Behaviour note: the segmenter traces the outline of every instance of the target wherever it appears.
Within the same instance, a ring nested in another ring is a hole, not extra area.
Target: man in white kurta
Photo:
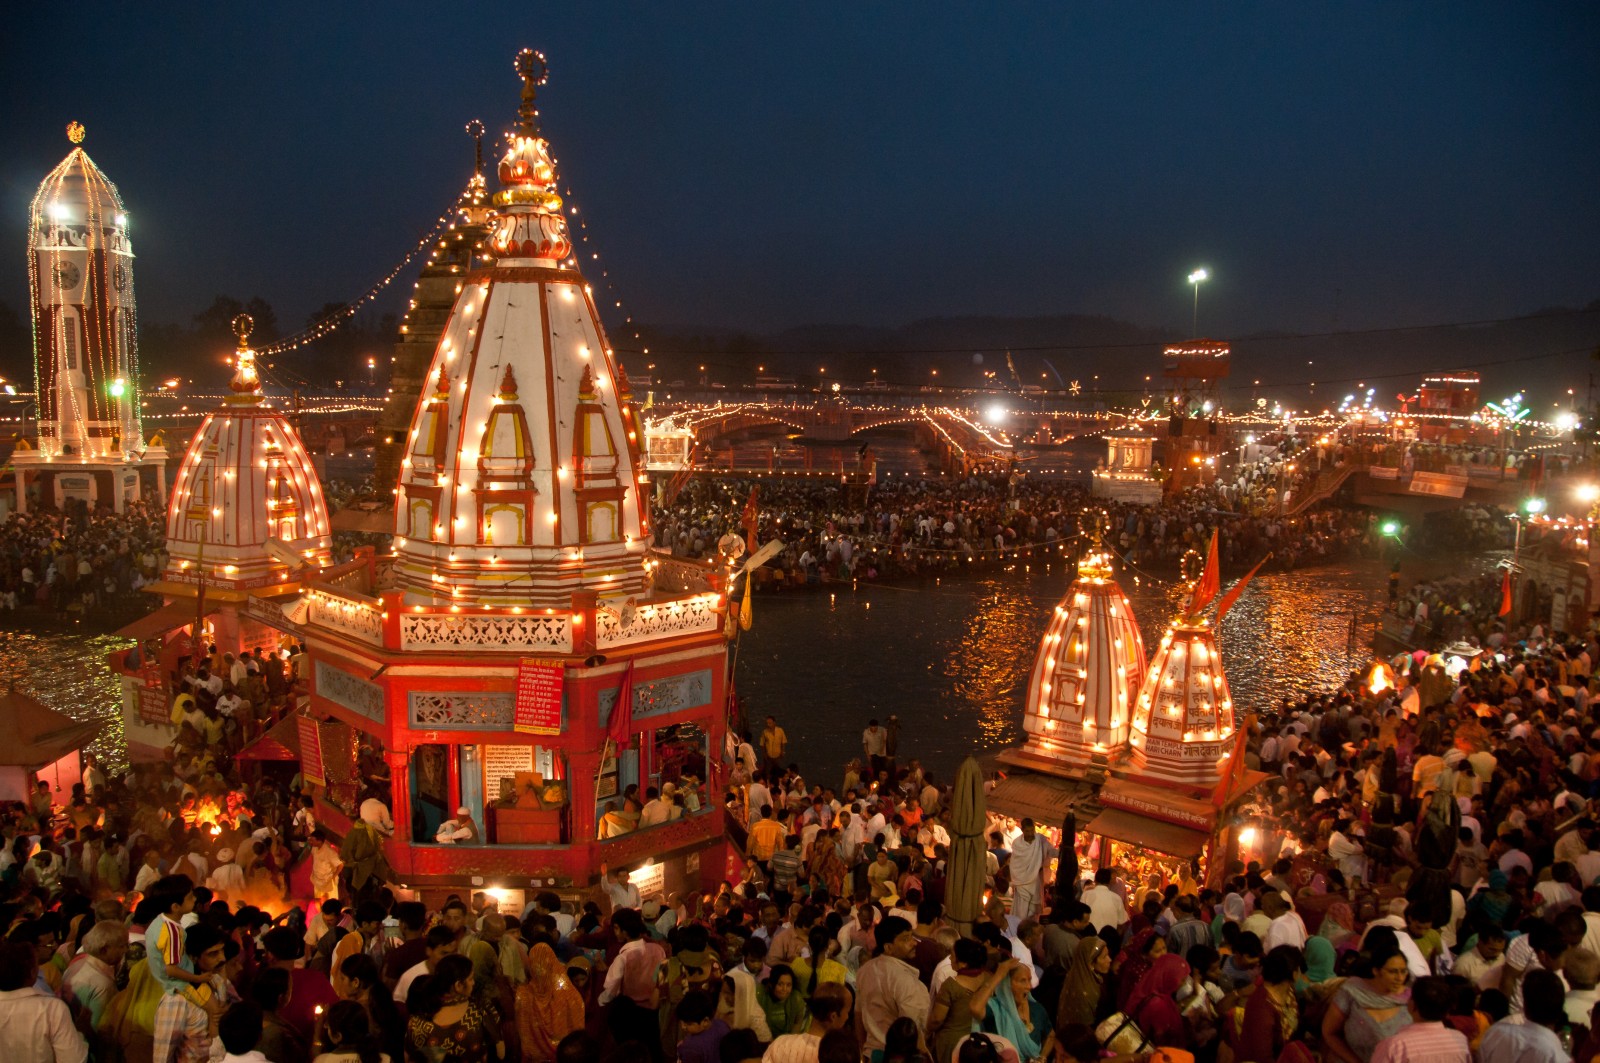
[[[1021,833],[1013,842],[1008,867],[1012,885],[1012,915],[1019,920],[1037,916],[1041,910],[1043,890],[1050,860],[1058,854],[1055,846],[1043,835],[1038,834],[1031,818],[1021,820]]]

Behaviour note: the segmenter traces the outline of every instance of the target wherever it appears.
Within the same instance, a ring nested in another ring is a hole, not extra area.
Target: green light
[[[1386,521],[1381,526],[1382,533],[1387,536],[1395,536],[1399,530],[1399,526],[1397,522],[1393,521]]]
[[[116,378],[109,384],[109,394],[114,398],[121,398],[125,395],[127,388],[126,381],[122,378]]]
[[[1523,508],[1525,512],[1531,515],[1536,515],[1545,511],[1546,503],[1543,498],[1528,498],[1523,504]]]

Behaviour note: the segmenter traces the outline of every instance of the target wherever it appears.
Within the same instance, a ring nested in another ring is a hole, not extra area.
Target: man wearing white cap
[[[463,805],[456,808],[456,817],[441,824],[436,834],[435,841],[441,844],[461,844],[468,845],[477,844],[479,840],[479,832],[472,818],[470,809]]]
[[[235,861],[235,849],[225,847],[217,852],[216,857],[217,865],[210,875],[207,883],[214,893],[236,903],[242,899],[246,886],[246,878],[243,870]]]

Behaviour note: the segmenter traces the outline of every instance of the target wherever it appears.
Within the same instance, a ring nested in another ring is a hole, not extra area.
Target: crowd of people
[[[1284,703],[1252,724],[1246,765],[1267,775],[1247,813],[1253,837],[1233,864],[1213,868],[1121,849],[1113,866],[1099,867],[1097,839],[1059,837],[1052,825],[989,814],[981,915],[963,924],[951,916],[952,790],[903,753],[898,721],[871,722],[838,784],[803,780],[775,718],[729,752],[724,802],[743,827],[744,868],[713,892],[643,896],[620,867],[587,895],[539,893],[519,912],[469,890],[425,904],[397,896],[377,875],[352,876],[294,784],[249,784],[204,753],[108,778],[93,764],[63,808],[47,788],[0,823],[0,1049],[34,1060],[270,1061],[274,1063],[491,1063],[738,1063],[1070,1063],[1111,1058],[1246,1063],[1587,1062],[1600,1055],[1600,699],[1591,700],[1595,637],[1559,642],[1482,622],[1463,635],[1481,644],[1457,670],[1427,654],[1397,657],[1384,685],[1358,674],[1343,688]]]
[[[135,605],[141,600],[140,589],[159,575],[165,559],[165,510],[154,502],[132,501],[123,513],[92,511],[80,504],[63,510],[34,510],[12,514],[0,524],[0,611],[33,610],[81,615],[89,611]]]
[[[604,1063],[1136,1063],[1589,1063],[1600,1056],[1600,641],[1500,625],[1492,580],[1426,582],[1397,595],[1396,608],[1453,641],[1458,663],[1420,651],[1251,720],[1245,766],[1263,773],[1233,862],[1215,845],[1207,865],[1124,848],[1107,864],[1100,840],[990,813],[977,918],[955,918],[951,853],[957,837],[951,783],[903,755],[899,720],[870,721],[842,775],[801,773],[776,718],[727,750],[713,779],[622,793],[615,834],[666,821],[720,796],[745,856],[738,876],[709,891],[641,895],[625,867],[606,868],[594,890],[529,893],[525,909],[486,892],[435,890],[426,903],[385,878],[381,838],[394,830],[381,787],[382,757],[364,749],[352,829],[337,846],[316,823],[316,806],[301,779],[248,779],[229,755],[284,710],[305,663],[296,650],[179,660],[172,759],[110,775],[92,761],[66,797],[40,782],[29,801],[0,812],[0,1059],[30,1063]],[[1069,484],[971,480],[951,485],[894,483],[853,509],[831,488],[761,485],[758,537],[787,543],[778,571],[807,579],[896,575],[960,552],[1058,545],[1075,535],[1086,498]],[[1330,507],[1291,518],[1262,511],[1248,480],[1235,500],[1201,488],[1155,508],[1110,507],[1108,541],[1134,563],[1170,563],[1220,529],[1225,560],[1246,565],[1268,552],[1287,564],[1373,547],[1371,517]],[[18,516],[0,527],[3,561],[86,556],[143,568],[143,547],[159,550],[159,521],[141,548],[129,524]],[[665,541],[695,556],[737,527],[750,484],[697,484],[657,522]]]
[[[1359,554],[1376,555],[1384,539],[1376,515],[1362,509],[1324,505],[1293,516],[1257,504],[1256,495],[1234,496],[1230,484],[1199,485],[1153,506],[1091,499],[1085,487],[1067,480],[985,478],[975,475],[959,482],[892,480],[875,486],[864,505],[852,505],[837,486],[784,481],[702,480],[691,483],[670,507],[656,511],[655,522],[661,547],[688,558],[714,558],[725,535],[744,536],[743,513],[752,491],[757,495],[757,542],[782,541],[783,549],[757,574],[761,586],[788,587],[842,580],[884,579],[943,573],[989,562],[1074,554],[1067,544],[1079,535],[1085,508],[1102,508],[1110,519],[1112,544],[1132,564],[1174,568],[1188,549],[1204,551],[1213,530],[1219,530],[1224,564],[1250,565],[1271,553],[1270,567],[1288,568]]]

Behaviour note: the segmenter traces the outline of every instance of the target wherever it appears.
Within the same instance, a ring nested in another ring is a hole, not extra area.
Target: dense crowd
[[[640,1063],[671,1058],[688,1063],[1018,1063],[1160,1058],[1244,1063],[1587,1062],[1600,1055],[1600,699],[1591,700],[1596,638],[1552,641],[1539,629],[1506,631],[1489,619],[1470,623],[1456,656],[1403,655],[1338,689],[1284,702],[1252,724],[1246,765],[1263,773],[1235,863],[1212,868],[1128,847],[1102,868],[1100,840],[989,814],[981,916],[965,926],[951,920],[951,786],[904,756],[899,721],[871,722],[842,778],[807,781],[787,758],[788,736],[775,718],[730,747],[719,783],[746,853],[741,874],[712,893],[643,896],[620,867],[589,894],[535,894],[527,910],[503,910],[490,894],[463,892],[429,906],[395,897],[371,842],[383,832],[363,814],[339,848],[323,837],[298,782],[247,784],[210,742],[109,780],[93,765],[63,807],[46,785],[0,820],[0,1051],[28,1060],[115,1060],[364,1063]],[[628,794],[629,810],[650,822],[661,793]],[[1435,586],[1407,598],[1421,603],[1450,595]]]
[[[141,501],[130,503],[125,513],[93,512],[79,505],[64,511],[33,511],[11,515],[0,524],[0,610],[35,609],[72,613],[138,602],[140,588],[157,577],[165,562],[165,515],[163,507]]]
[[[1083,511],[1092,503],[1109,514],[1112,543],[1132,564],[1173,566],[1189,548],[1204,551],[1214,529],[1219,529],[1224,564],[1251,564],[1272,552],[1274,567],[1291,567],[1378,550],[1382,537],[1376,517],[1365,510],[1323,505],[1294,516],[1256,505],[1254,495],[1230,499],[1228,485],[1196,487],[1153,506],[1091,500],[1086,489],[1070,481],[971,477],[959,482],[894,480],[875,486],[864,505],[852,505],[837,487],[786,481],[702,480],[689,484],[672,506],[655,514],[659,543],[680,557],[713,558],[724,535],[745,536],[741,516],[753,488],[758,498],[758,542],[778,540],[785,545],[760,574],[766,584],[801,585],[828,581],[889,578],[945,572],[988,561],[1050,556],[1080,534]]]

